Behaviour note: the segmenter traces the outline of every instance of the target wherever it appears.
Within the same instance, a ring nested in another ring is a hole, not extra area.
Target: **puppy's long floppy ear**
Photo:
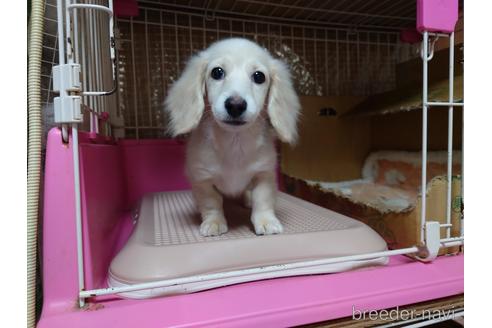
[[[297,121],[301,107],[299,100],[292,83],[288,67],[281,61],[274,58],[271,63],[271,84],[269,94],[268,107],[267,111],[271,122],[278,135],[281,140],[290,144],[295,144],[297,137]]]
[[[204,111],[205,76],[206,60],[202,54],[199,54],[189,60],[181,76],[171,87],[165,102],[165,110],[170,114],[170,123],[169,130],[173,136],[189,132],[198,125]]]

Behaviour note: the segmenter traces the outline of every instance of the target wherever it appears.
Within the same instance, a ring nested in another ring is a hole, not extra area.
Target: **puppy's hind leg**
[[[272,172],[265,172],[255,176],[255,183],[253,186],[251,197],[252,203],[252,215],[251,219],[255,229],[256,234],[261,235],[283,233],[283,228],[280,222],[275,215],[274,210],[276,198],[276,187],[274,173]]]
[[[192,185],[192,189],[202,218],[202,222],[200,228],[200,232],[202,236],[215,236],[220,235],[228,231],[227,223],[223,211],[223,200],[221,195],[215,188],[211,181],[204,181]]]

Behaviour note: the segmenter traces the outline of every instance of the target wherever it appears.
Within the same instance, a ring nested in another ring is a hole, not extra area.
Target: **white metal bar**
[[[85,14],[88,19],[88,26],[89,28],[86,34],[87,40],[86,44],[87,46],[87,55],[88,59],[87,63],[88,77],[88,85],[91,89],[95,87],[97,82],[96,83],[95,59],[96,54],[94,40],[94,18],[92,13],[86,11]],[[99,133],[99,124],[97,117],[93,115],[92,118],[93,128],[92,132]],[[91,98],[90,101],[90,107],[97,112],[98,102],[98,98]]]
[[[451,225],[451,206],[452,177],[452,167],[453,137],[453,105],[450,105],[448,111],[448,142],[447,175],[447,196],[446,219],[446,223]],[[454,83],[454,32],[452,32],[449,39],[449,99],[447,100],[452,104],[454,95],[453,93]],[[451,235],[451,229],[446,230],[448,239]]]
[[[442,243],[455,242],[464,241],[464,237],[447,237],[449,238],[444,238],[439,241]]]
[[[67,63],[73,63],[73,56],[71,44],[71,23],[70,25],[71,18],[71,14],[69,10],[70,0],[65,0],[65,39],[66,49]]]
[[[65,64],[65,42],[64,29],[65,21],[64,23],[63,4],[63,0],[57,0],[57,17],[58,23],[57,21],[58,37],[59,42],[58,44],[59,60],[59,64],[61,65]],[[62,78],[63,74],[62,75],[61,73],[60,78]]]
[[[66,40],[64,34],[64,29],[65,21],[64,23],[63,4],[63,0],[57,0],[57,22],[58,38],[58,42],[59,64],[61,65],[65,64],[65,48]],[[67,124],[62,124],[62,138],[64,142],[68,142],[68,128]],[[67,95],[66,91],[60,89],[60,96]],[[63,79],[63,74],[60,74],[60,82],[62,86],[64,84]]]
[[[146,63],[146,68],[147,78],[149,79],[151,78],[150,71],[150,67],[149,48],[148,44],[149,42],[148,33],[147,14],[147,10],[144,10],[145,19],[144,32],[145,49]],[[152,110],[151,91],[150,80],[147,84],[147,93],[149,124],[153,127]]]
[[[85,4],[79,3],[81,4],[71,4],[67,5],[67,10],[70,10],[78,8],[83,9],[92,9],[105,12],[107,14],[110,16],[113,16],[113,11],[109,8],[105,6],[93,4]]]
[[[448,102],[427,102],[426,104],[427,106],[444,107],[460,107],[464,106],[464,103],[460,103],[454,102],[452,100]]]
[[[308,261],[275,265],[224,272],[185,277],[137,284],[121,287],[114,287],[90,290],[80,292],[80,297],[84,298],[105,295],[116,294],[126,292],[165,287],[184,284],[215,280],[219,279],[244,276],[250,274],[254,274],[274,272],[280,272],[300,268],[304,268],[321,265],[353,261],[366,260],[389,256],[412,254],[418,252],[419,248],[415,246],[407,248],[364,254],[355,255]],[[463,244],[463,240],[459,241],[442,242],[442,247],[449,247]]]
[[[428,35],[431,36],[445,37],[449,37],[450,35],[445,33],[429,32],[428,31]]]
[[[105,88],[106,76],[107,68],[109,67],[106,62],[106,59],[110,57],[105,55],[105,50],[108,50],[109,48],[106,43],[107,38],[103,36],[103,29],[102,27],[104,23],[104,19],[103,14],[99,12],[95,15],[97,15],[97,28],[96,30],[97,34],[96,36],[98,40],[99,46],[99,65],[100,67],[98,76],[100,80],[100,88],[103,89]],[[107,103],[108,97],[101,97],[100,101],[101,103],[101,108],[100,112],[107,112]]]
[[[308,60],[306,56],[306,40],[305,31],[305,27],[303,27],[302,30],[302,53],[303,59],[306,63]]]
[[[388,256],[416,253],[419,249],[416,247],[411,247],[402,249],[348,256],[301,262],[275,265],[261,267],[209,274],[200,275],[159,281],[154,282],[142,283],[129,286],[119,287],[113,287],[93,290],[83,291],[80,294],[81,297],[90,297],[104,295],[155,288],[205,281],[215,280],[224,278],[237,277],[253,274],[274,272],[279,271],[283,271],[300,268],[351,261],[365,260]]]
[[[117,74],[115,67],[116,65],[116,44],[115,44],[114,49],[111,43],[110,44],[110,54],[111,60],[113,67],[112,74],[113,72],[113,80],[116,81],[117,79],[116,73]],[[114,19],[113,15],[110,15],[109,20],[109,34],[110,42],[116,42],[114,34]],[[113,0],[108,0],[109,9],[113,12]]]
[[[139,123],[137,107],[137,97],[136,82],[137,84],[136,75],[135,54],[134,47],[134,43],[133,22],[133,17],[130,17],[130,29],[131,45],[132,63],[132,67],[133,89],[133,97],[134,109],[135,121],[136,129],[135,127],[136,134],[136,138],[138,141],[139,137]]]
[[[79,291],[83,291],[85,289],[84,270],[83,245],[82,226],[81,203],[81,194],[79,158],[79,152],[78,129],[77,124],[72,124],[72,148],[73,158],[74,180],[75,203],[76,227],[77,249],[78,276],[79,282]],[[79,297],[79,306],[83,307],[85,303],[84,297]]]
[[[94,32],[94,36],[96,48],[96,73],[97,79],[98,89],[103,89],[103,76],[104,68],[102,64],[102,40],[100,36],[101,28],[101,12],[94,12],[94,18],[96,22]],[[100,97],[98,99],[99,104],[98,109],[98,113],[104,112],[104,99]]]
[[[84,11],[80,11],[80,22],[81,28],[80,30],[85,32],[81,36],[81,58],[82,80],[83,90],[89,90],[90,73],[88,65],[87,50],[88,52],[87,39],[88,31],[87,24],[87,13]],[[85,105],[86,103],[89,107],[93,108],[93,98],[87,97],[82,92],[84,103]],[[94,117],[94,113],[90,111],[90,132],[93,133],[95,132]]]
[[[425,240],[425,236],[426,208],[426,197],[427,175],[427,117],[428,87],[428,32],[424,30],[422,43],[423,49],[423,54],[422,58],[423,62],[423,90],[422,95],[423,99],[422,118],[422,160],[421,167],[422,165],[421,184],[421,241],[424,242]]]
[[[163,32],[163,28],[162,24],[163,20],[162,16],[162,12],[160,12],[160,22],[161,24],[159,32],[160,33],[161,51],[161,78],[163,83],[163,87],[167,90],[167,82],[166,75],[167,77],[165,63],[165,57],[166,59],[164,47],[165,46]],[[205,39],[205,34],[204,36],[204,41]]]
[[[175,12],[174,19],[175,37],[175,41],[176,59],[176,74],[179,75],[180,71],[180,59],[179,48],[179,44],[178,39],[179,41],[178,34],[178,25],[177,21],[178,21],[177,15]]]

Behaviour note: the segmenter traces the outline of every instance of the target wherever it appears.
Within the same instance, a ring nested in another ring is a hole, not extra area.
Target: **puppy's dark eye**
[[[261,71],[257,71],[253,73],[252,77],[255,83],[260,84],[264,83],[266,78],[265,77],[264,73],[260,72]]]
[[[211,73],[211,77],[216,80],[220,80],[224,78],[225,76],[225,71],[220,67],[216,67],[212,69]]]

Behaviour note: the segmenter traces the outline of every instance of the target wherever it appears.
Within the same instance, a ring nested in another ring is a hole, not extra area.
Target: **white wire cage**
[[[116,127],[124,136],[134,138],[165,137],[167,119],[162,109],[167,88],[179,75],[189,58],[215,41],[230,37],[242,37],[252,39],[289,64],[299,95],[368,95],[389,90],[395,86],[395,64],[417,54],[412,46],[399,42],[399,34],[394,31],[371,30],[359,28],[320,26],[297,22],[270,22],[261,19],[261,15],[248,15],[244,17],[224,16],[227,12],[222,10],[195,12],[195,7],[182,5],[177,8],[163,8],[150,1],[141,1],[139,17],[118,18],[119,78],[119,110],[123,113],[124,126]],[[272,8],[271,14],[275,14],[275,10],[283,6]]]
[[[169,86],[179,75],[190,57],[219,39],[231,37],[243,37],[252,39],[289,64],[298,94],[323,96],[334,95],[369,95],[389,90],[395,87],[395,68],[397,63],[416,56],[417,52],[414,46],[399,41],[399,33],[395,29],[408,24],[413,18],[409,16],[393,16],[394,10],[385,15],[328,9],[324,10],[317,21],[312,19],[314,13],[320,14],[312,1],[313,7],[289,4],[285,1],[258,3],[254,1],[180,1],[173,2],[139,1],[139,16],[115,19],[114,38],[108,35],[111,16],[99,10],[73,10],[73,32],[70,45],[74,53],[74,60],[81,65],[83,90],[111,90],[113,83],[117,83],[117,91],[112,95],[101,97],[89,96],[87,91],[81,100],[89,117],[82,129],[98,133],[112,134],[117,137],[138,138],[166,137],[167,118],[163,110],[163,102]],[[52,102],[49,73],[56,57],[57,42],[55,26],[49,26],[47,36],[52,44],[47,51],[52,53],[51,59],[43,64],[46,72],[44,85],[46,106],[50,106]],[[112,59],[112,41],[117,52],[117,82],[113,82]],[[55,23],[53,13],[56,7],[48,1],[46,20],[50,25]],[[104,112],[109,113],[110,122],[99,128],[101,120],[95,119]],[[87,3],[102,6],[108,6],[108,0],[94,0]],[[391,7],[409,13],[414,6],[402,6]],[[387,20],[400,23],[389,29]],[[334,16],[322,24],[327,15],[334,12]],[[265,20],[265,15],[269,15],[277,20]],[[49,124],[54,120],[48,116],[45,121]],[[376,6],[360,6],[373,10]]]
[[[312,1],[306,6],[299,5],[299,1],[262,2],[252,1],[179,1],[170,2],[140,1],[139,17],[113,19],[112,1],[94,1],[82,4],[76,1],[58,0],[58,6],[48,5],[58,10],[58,34],[64,41],[58,49],[58,60],[54,51],[51,64],[58,61],[60,65],[73,64],[80,65],[81,77],[80,105],[85,115],[72,125],[72,135],[76,136],[79,123],[89,123],[81,127],[91,132],[133,138],[166,137],[166,118],[161,109],[167,88],[179,75],[189,57],[218,39],[237,36],[253,39],[289,64],[293,73],[297,91],[302,95],[368,95],[392,89],[395,83],[395,68],[397,63],[420,54],[415,47],[400,42],[397,30],[412,24],[415,7],[398,0],[384,8],[383,2],[365,1],[372,4],[359,8],[357,12],[350,11],[356,2],[340,1],[338,5],[317,8],[318,1]],[[423,196],[421,223],[422,245],[380,253],[321,260],[313,262],[331,263],[393,255],[424,252],[429,260],[436,256],[439,248],[464,244],[463,229],[460,237],[450,237],[450,183],[448,183],[448,208],[446,224],[425,220],[426,204]],[[82,233],[80,228],[78,232],[80,304],[88,297],[166,286],[181,283],[211,280],[224,276],[231,277],[247,274],[248,270],[258,272],[285,270],[286,266],[273,266],[154,282],[127,287],[84,290],[82,244]],[[427,64],[429,57],[423,55],[423,146],[422,168],[426,167],[427,108],[432,105],[449,107],[449,126],[453,126],[452,117],[453,107],[463,105],[454,102],[452,92],[448,103],[428,103],[427,98]],[[75,185],[78,200],[77,219],[80,227],[80,195],[77,138],[73,138]],[[452,133],[448,138],[448,176],[451,177]],[[424,32],[423,54],[429,54],[428,38],[434,36]],[[71,97],[70,90],[60,88],[60,97]],[[423,168],[421,190],[425,190],[426,174]],[[316,263],[308,262],[295,263],[295,267],[309,266]],[[451,64],[449,73],[451,91],[454,71]],[[447,228],[446,236],[441,239],[440,228]],[[453,46],[454,35],[445,35],[450,38],[450,50]],[[55,50],[57,42],[55,37],[54,46],[48,46],[46,50]],[[69,122],[61,124],[68,132]],[[264,21],[267,16],[276,22]],[[105,113],[109,114],[110,121],[105,120]],[[47,105],[52,96],[48,92]],[[360,8],[372,10],[364,13]],[[326,22],[330,14],[334,15]]]

